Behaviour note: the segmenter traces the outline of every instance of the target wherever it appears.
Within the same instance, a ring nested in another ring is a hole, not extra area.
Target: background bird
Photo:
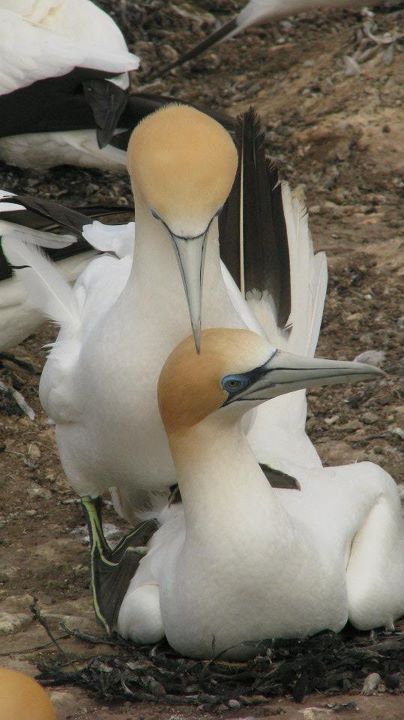
[[[139,67],[139,57],[129,52],[124,38],[116,23],[90,0],[45,0],[34,5],[28,0],[0,0],[0,159],[13,165],[43,169],[61,164],[68,164],[121,171],[126,165],[126,148],[132,128],[145,116],[173,99],[142,92],[131,93],[129,73]],[[231,121],[223,115],[216,113],[225,123]]]
[[[218,28],[207,37],[189,50],[182,54],[173,62],[164,67],[159,71],[153,72],[151,79],[164,76],[169,71],[195,58],[213,46],[236,35],[251,26],[263,24],[305,12],[309,12],[314,10],[340,8],[354,8],[372,4],[377,0],[363,1],[365,0],[250,0],[240,12],[228,22]]]
[[[124,106],[125,91],[129,88],[129,71],[137,69],[140,60],[128,51],[123,35],[110,17],[89,0],[48,0],[34,4],[26,0],[0,0],[0,53],[1,61],[0,84],[0,157],[7,162],[25,167],[44,168],[64,162],[87,166],[116,167],[122,165],[122,155],[120,150],[110,146],[107,151],[101,152],[98,146],[95,130],[98,126],[99,140],[109,144]]]

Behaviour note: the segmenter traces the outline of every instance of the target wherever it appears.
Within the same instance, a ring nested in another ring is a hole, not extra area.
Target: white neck
[[[288,542],[291,522],[258,464],[241,429],[241,424],[233,418],[214,414],[184,433],[171,435],[169,439],[184,507],[187,543],[194,541],[204,547],[214,545],[218,551],[218,543],[228,543],[232,548],[240,541],[245,550],[249,540],[255,544],[259,535],[266,544],[271,537]]]
[[[125,305],[130,308],[132,326],[145,326],[145,321],[158,332],[161,341],[161,327],[164,322],[164,335],[168,342],[169,349],[191,333],[190,321],[186,297],[174,249],[167,230],[161,222],[153,217],[149,209],[135,193],[136,217],[136,234],[132,270],[126,287],[121,297]],[[221,272],[217,218],[211,224],[207,239],[202,307],[202,321],[204,327],[224,325],[228,327],[241,325],[228,296]],[[156,323],[156,317],[161,319],[161,323]]]

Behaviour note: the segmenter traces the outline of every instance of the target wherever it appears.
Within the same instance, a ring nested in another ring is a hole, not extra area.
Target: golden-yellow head
[[[211,220],[224,204],[234,181],[238,162],[236,148],[228,132],[216,120],[189,106],[171,104],[146,117],[133,131],[128,148],[128,169],[135,191],[146,205],[165,223],[172,233],[180,237],[194,237],[204,232]]]
[[[170,355],[162,369],[158,385],[158,399],[161,418],[168,434],[190,428],[221,407],[229,397],[229,393],[225,388],[224,379],[232,383],[232,376],[248,372],[268,361],[273,350],[267,341],[252,331],[240,329],[209,329],[202,332],[202,348],[200,354],[195,353],[193,338],[189,337],[178,345]]]

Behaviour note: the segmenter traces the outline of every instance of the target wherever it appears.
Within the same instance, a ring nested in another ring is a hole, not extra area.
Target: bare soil
[[[404,374],[400,339],[404,318],[400,302],[403,282],[402,247],[403,146],[404,138],[400,41],[386,42],[403,28],[402,2],[375,10],[373,33],[380,42],[371,41],[364,33],[364,20],[360,13],[346,12],[308,14],[269,26],[252,29],[151,86],[146,84],[148,69],[168,62],[215,26],[218,19],[226,21],[240,4],[231,0],[169,3],[157,0],[141,4],[104,0],[100,5],[112,11],[132,48],[144,59],[144,69],[134,78],[134,85],[227,111],[234,116],[253,105],[265,121],[268,148],[286,180],[304,186],[316,249],[326,250],[329,262],[329,289],[318,354],[349,360],[368,350],[385,352],[382,366],[388,375],[379,382],[311,392],[308,428],[325,464],[339,464],[366,459],[378,462],[401,483],[403,427],[400,378]],[[35,674],[37,663],[58,656],[43,627],[31,617],[30,604],[35,595],[57,638],[63,635],[59,621],[85,632],[100,633],[93,616],[89,586],[88,555],[80,506],[60,467],[52,431],[37,399],[38,381],[45,357],[44,345],[54,337],[54,328],[47,326],[13,350],[16,356],[32,364],[32,371],[5,361],[0,368],[0,378],[20,390],[36,413],[35,421],[21,415],[12,400],[0,397],[1,514],[0,519],[0,662]],[[152,703],[106,704],[84,690],[68,686],[52,690],[59,720],[153,718],[208,718],[218,714],[231,718],[265,717],[280,714],[288,720],[328,717],[339,710],[343,717],[398,720],[404,716],[404,696],[381,685],[378,693],[368,697],[354,693],[332,697],[312,694],[299,706],[288,696],[255,705],[209,710]],[[0,165],[0,187],[38,193],[73,206],[111,202],[130,203],[130,190],[126,176],[62,167],[46,173],[27,172]],[[67,655],[94,656],[94,647],[72,637],[60,641]],[[115,527],[124,527],[109,507],[105,518]],[[97,646],[97,654],[110,648]]]

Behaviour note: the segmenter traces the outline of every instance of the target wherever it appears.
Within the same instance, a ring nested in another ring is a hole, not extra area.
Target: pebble
[[[298,712],[302,714],[304,720],[324,720],[329,718],[331,711],[324,708],[318,707],[310,707]]]
[[[369,364],[376,367],[380,367],[383,363],[387,354],[383,351],[371,350],[367,350],[357,355],[354,359],[355,362],[360,362]]]
[[[376,423],[380,419],[378,415],[375,413],[370,411],[365,413],[362,416],[362,420],[364,424],[370,425]]]
[[[395,690],[399,689],[401,680],[401,677],[399,672],[388,675],[388,676],[385,677],[385,684],[387,689],[391,690]]]
[[[49,500],[52,496],[51,492],[47,489],[37,485],[31,485],[27,492],[30,497],[39,499],[44,500]]]
[[[6,634],[4,635],[12,634],[21,629],[25,626],[28,625],[31,620],[31,617],[27,615],[22,613],[18,613],[14,614],[6,612],[0,612],[0,634]]]
[[[29,443],[27,452],[29,457],[33,460],[37,460],[41,457],[41,453],[40,449],[38,445],[34,443]]]
[[[228,702],[228,707],[232,709],[238,709],[241,707],[241,703],[238,700],[234,699],[230,699]]]
[[[368,675],[365,679],[363,684],[362,691],[361,691],[363,695],[372,695],[378,688],[381,682],[381,677],[378,673],[374,672]]]

